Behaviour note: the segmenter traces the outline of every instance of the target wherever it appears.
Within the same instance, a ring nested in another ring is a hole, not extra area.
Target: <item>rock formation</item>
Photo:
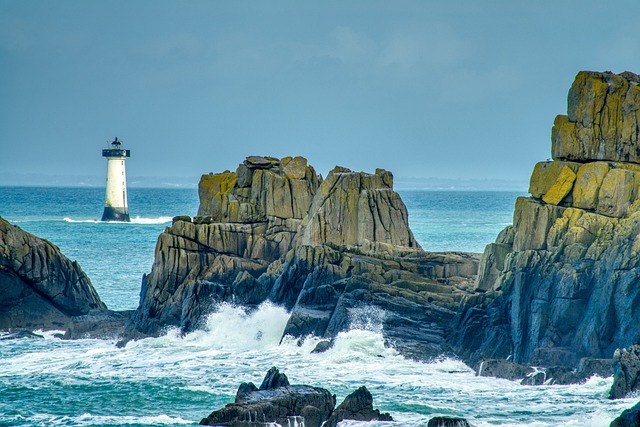
[[[640,345],[633,345],[626,349],[617,349],[614,354],[613,361],[613,371],[614,381],[609,396],[610,399],[615,399],[622,398],[633,392],[640,392]]]
[[[613,372],[613,367],[610,359],[600,359],[582,358],[576,367],[555,366],[549,367],[535,367],[517,364],[505,359],[484,359],[480,362],[476,371],[476,376],[494,377],[512,380],[520,380],[522,385],[534,385],[575,384],[585,382],[594,375],[597,375],[604,378],[611,376]]]
[[[286,375],[279,372],[274,366],[268,372],[259,388],[252,383],[241,383],[234,402],[219,410],[213,412],[207,417],[201,420],[200,425],[236,427],[262,427],[270,423],[276,423],[280,425],[304,425],[308,427],[335,427],[338,422],[346,419],[364,421],[378,420],[383,421],[392,421],[391,416],[373,409],[371,395],[364,386],[348,396],[342,404],[335,408],[335,396],[325,389],[303,385],[290,386]]]
[[[557,116],[552,131],[552,161],[539,163],[534,167],[529,190],[531,197],[521,197],[516,202],[513,226],[505,229],[494,243],[488,245],[481,260],[474,294],[469,296],[463,304],[453,345],[463,358],[473,364],[484,358],[511,358],[514,362],[547,366],[575,366],[581,357],[611,358],[615,350],[640,342],[639,278],[640,272],[640,205],[638,187],[640,183],[640,145],[639,140],[640,96],[639,77],[629,72],[618,75],[608,72],[579,72],[569,92],[567,116]]]
[[[323,181],[302,157],[280,159],[253,156],[248,158],[233,172],[204,175],[199,184],[200,205],[197,217],[175,217],[172,225],[159,237],[152,272],[143,279],[140,305],[130,323],[130,334],[158,334],[167,326],[178,326],[184,331],[194,330],[219,301],[255,306],[268,299],[293,311],[285,333],[300,337],[310,334],[330,338],[351,326],[355,311],[364,311],[381,325],[386,338],[407,353],[421,358],[443,353],[455,311],[477,272],[478,259],[475,255],[451,253],[427,253],[420,248],[409,228],[407,209],[394,189],[392,173],[379,169],[375,174],[357,173],[337,166]]]
[[[0,218],[0,330],[39,329],[69,329],[77,316],[87,316],[95,312],[106,312],[106,307],[98,296],[90,281],[78,264],[65,257],[56,246],[45,240],[28,233]]]
[[[463,418],[447,417],[439,416],[441,417],[435,417],[430,419],[426,427],[471,427],[467,420]]]
[[[387,413],[382,413],[377,409],[373,409],[373,397],[364,385],[363,386],[358,389],[346,397],[344,401],[333,411],[331,415],[323,425],[325,427],[335,427],[340,421],[345,420],[369,421],[373,420],[386,421],[393,421],[392,417]]]
[[[612,421],[609,427],[640,427],[640,402],[631,408],[624,411],[622,413],[619,417]]]

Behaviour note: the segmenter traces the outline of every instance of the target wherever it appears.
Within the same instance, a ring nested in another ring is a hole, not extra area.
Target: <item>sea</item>
[[[613,401],[606,398],[613,379],[594,376],[581,385],[527,386],[512,381],[474,376],[474,372],[458,359],[442,358],[427,364],[406,359],[392,347],[385,347],[379,323],[356,321],[350,330],[339,335],[333,348],[319,355],[311,352],[319,340],[311,336],[302,343],[290,338],[280,339],[289,315],[284,308],[266,303],[250,313],[244,307],[222,304],[207,319],[206,328],[183,336],[171,329],[162,337],[133,341],[118,349],[115,340],[84,339],[72,341],[57,339],[55,331],[41,332],[45,339],[0,340],[0,426],[193,426],[210,413],[233,401],[239,383],[250,381],[259,384],[269,368],[275,366],[285,373],[292,384],[307,384],[325,388],[336,394],[338,402],[364,384],[374,396],[374,406],[393,415],[394,423],[343,421],[340,426],[425,426],[433,416],[465,417],[475,427],[502,426],[553,427],[558,426],[605,427],[625,409],[634,405],[637,397]],[[137,308],[142,274],[150,272],[157,238],[175,215],[196,215],[198,204],[196,188],[180,189],[129,188],[130,223],[101,223],[104,188],[0,187],[0,216],[14,224],[57,245],[67,257],[78,261],[109,308],[117,311]],[[481,252],[512,219],[515,199],[523,193],[502,191],[406,191],[398,191],[408,208],[410,225],[417,240],[425,250]]]

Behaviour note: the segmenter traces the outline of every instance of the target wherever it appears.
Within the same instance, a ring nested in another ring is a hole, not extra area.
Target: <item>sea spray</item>
[[[611,380],[594,377],[584,385],[531,387],[505,380],[478,377],[459,360],[445,359],[426,364],[405,359],[392,348],[385,347],[384,338],[376,323],[363,323],[371,330],[353,329],[337,334],[334,347],[321,354],[310,353],[318,338],[310,337],[301,343],[291,338],[278,342],[288,316],[283,308],[266,303],[254,310],[224,304],[208,317],[207,329],[184,335],[173,329],[161,337],[131,341],[123,348],[115,347],[115,341],[89,340],[63,341],[46,331],[44,340],[29,340],[29,344],[13,341],[0,341],[0,415],[5,423],[17,425],[183,425],[187,422],[195,423],[212,411],[233,401],[238,384],[248,381],[259,383],[268,369],[275,365],[287,374],[292,384],[308,384],[326,388],[337,395],[338,401],[363,384],[373,393],[375,406],[391,413],[401,426],[424,426],[433,415],[464,416],[478,427],[499,426],[605,426],[615,415],[633,404],[633,400],[611,401],[605,398]],[[340,426],[356,426],[351,421]],[[387,425],[374,422],[370,427]]]
[[[0,340],[0,426],[119,426],[196,425],[201,418],[233,401],[239,383],[249,381],[260,384],[267,370],[276,364],[294,384],[307,384],[328,388],[340,400],[363,384],[373,393],[375,406],[392,414],[398,427],[425,426],[433,415],[465,416],[476,427],[516,426],[541,427],[604,427],[625,409],[636,403],[633,398],[611,401],[606,398],[612,380],[595,377],[582,385],[532,387],[505,380],[477,376],[459,360],[445,359],[428,364],[407,360],[385,344],[383,335],[372,328],[351,322],[352,329],[338,334],[333,348],[322,354],[311,353],[321,338],[309,336],[302,341],[285,336],[281,344],[276,329],[283,327],[287,317],[284,309],[264,306],[234,318],[236,333],[222,341],[223,332],[211,327],[185,336],[174,330],[161,337],[129,342],[124,348],[115,347],[116,340],[91,340],[63,341],[46,331],[44,340]],[[5,188],[0,191],[0,215],[59,246],[63,253],[81,264],[109,308],[118,310],[137,308],[141,275],[150,271],[157,239],[168,223],[150,224],[75,223],[63,221],[98,218],[102,210],[104,189],[34,188]],[[516,193],[446,192],[401,192],[410,214],[409,221],[415,235],[425,249],[481,251],[512,218]],[[176,215],[196,214],[199,202],[196,189],[188,190],[130,189],[130,209],[143,218],[166,220]],[[217,326],[225,328],[225,314],[234,317],[233,312],[219,311]],[[364,427],[362,423],[343,420],[341,427]],[[479,220],[468,228],[459,225],[472,217]],[[372,422],[365,427],[390,427],[388,423]],[[275,329],[255,329],[256,322]]]

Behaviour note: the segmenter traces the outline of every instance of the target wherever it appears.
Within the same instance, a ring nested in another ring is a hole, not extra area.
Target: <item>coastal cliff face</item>
[[[28,233],[0,218],[0,330],[31,329],[68,329],[75,317],[88,315],[91,311],[105,311],[106,307],[98,296],[90,281],[78,264],[65,257],[56,246],[45,240]]]
[[[159,236],[151,273],[143,278],[140,304],[130,323],[130,329],[146,334],[158,334],[168,326],[177,326],[186,332],[198,328],[204,314],[209,313],[217,302],[231,302],[253,307],[265,301],[281,268],[280,260],[292,247],[292,242],[315,193],[322,180],[302,157],[278,159],[268,157],[250,156],[235,171],[203,175],[199,184],[200,204],[197,217],[175,217],[172,226]]]
[[[513,225],[504,230],[495,242],[488,245],[481,259],[475,293],[464,300],[453,345],[461,356],[473,364],[484,358],[512,358],[516,363],[575,366],[581,357],[611,358],[616,348],[625,347],[640,341],[640,288],[637,283],[640,272],[640,145],[638,140],[640,125],[640,78],[628,72],[617,75],[607,72],[579,72],[569,92],[568,114],[557,116],[552,131],[552,161],[537,163],[532,174],[529,191],[532,197],[521,197],[516,202]]]
[[[143,279],[140,305],[129,325],[132,333],[159,334],[166,326],[178,326],[185,332],[199,327],[204,317],[220,302],[231,302],[253,307],[267,300],[286,307],[292,315],[284,333],[300,337],[310,334],[329,338],[359,322],[373,322],[381,327],[387,339],[417,358],[438,355],[445,349],[455,311],[477,272],[478,257],[466,254],[438,254],[423,252],[409,229],[407,210],[399,195],[393,191],[393,176],[383,169],[369,174],[336,167],[323,182],[302,157],[280,159],[253,156],[246,159],[236,171],[203,176],[199,185],[200,205],[197,218],[176,217],[172,225],[159,237],[152,272]]]

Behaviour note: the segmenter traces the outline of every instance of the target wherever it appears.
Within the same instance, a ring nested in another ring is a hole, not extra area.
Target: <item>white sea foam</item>
[[[386,346],[380,327],[384,312],[361,307],[350,313],[353,329],[338,334],[331,349],[323,353],[311,353],[320,338],[311,337],[301,340],[288,337],[279,342],[289,314],[281,307],[266,303],[254,310],[223,303],[207,319],[205,329],[184,335],[173,329],[161,337],[129,342],[124,348],[117,348],[114,341],[89,340],[63,341],[46,332],[44,340],[30,340],[29,345],[0,340],[0,387],[4,378],[10,379],[11,387],[19,387],[48,396],[70,389],[79,394],[76,399],[81,402],[84,396],[80,390],[99,384],[110,384],[114,393],[129,393],[133,402],[149,390],[160,390],[178,400],[186,392],[206,396],[186,413],[168,412],[162,408],[145,408],[145,416],[136,416],[135,407],[120,415],[98,416],[90,408],[82,409],[86,414],[78,416],[50,416],[39,423],[43,425],[121,425],[125,424],[148,425],[189,423],[232,401],[239,383],[249,381],[259,384],[269,367],[276,366],[289,377],[291,384],[309,384],[326,388],[337,395],[338,401],[363,384],[373,393],[375,406],[390,412],[401,426],[423,426],[435,415],[464,416],[477,427],[506,426],[549,427],[554,426],[605,426],[618,414],[635,403],[633,399],[610,401],[605,397],[612,380],[594,377],[582,385],[558,386],[521,386],[518,382],[475,376],[472,370],[458,360],[445,358],[427,364],[405,359],[395,349]],[[356,422],[345,422],[343,426],[357,426]],[[388,425],[373,422],[370,427]]]
[[[62,220],[69,223],[83,223],[106,224],[110,224],[114,223],[119,224],[161,224],[168,223],[172,221],[172,217],[165,216],[153,218],[145,218],[138,216],[130,219],[130,222],[114,221],[103,221],[95,219],[74,219],[66,217]]]
[[[119,416],[115,415],[111,416],[95,415],[87,413],[77,416],[55,416],[47,414],[39,414],[31,418],[34,421],[39,421],[38,425],[83,426],[108,425],[158,425],[193,424],[193,421],[186,420],[179,417],[171,417],[167,415],[149,416]]]

